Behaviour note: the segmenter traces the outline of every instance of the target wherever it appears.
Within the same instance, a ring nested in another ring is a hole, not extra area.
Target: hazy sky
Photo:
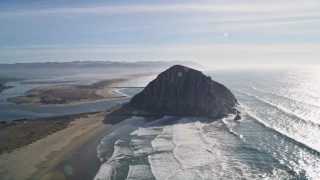
[[[198,0],[156,0],[113,0],[94,1],[74,0],[36,0],[32,1],[16,0],[0,0],[0,63],[53,61],[90,60],[142,61],[157,60],[190,60],[213,66],[228,65],[239,65],[292,64],[299,65],[303,64],[320,65],[320,0],[212,0],[208,1]]]

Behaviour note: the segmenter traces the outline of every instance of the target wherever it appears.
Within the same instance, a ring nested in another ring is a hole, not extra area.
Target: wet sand
[[[83,114],[79,114],[58,116],[39,118],[23,119],[19,120],[7,121],[0,121],[0,153],[6,152],[9,153],[16,149],[23,147],[54,133],[64,129],[72,125],[72,124],[75,119],[88,117],[88,115],[96,113],[85,113]]]
[[[146,122],[154,119],[153,114],[141,111],[127,105],[119,105],[102,112],[77,114],[73,115],[59,116],[47,118],[41,118],[30,120],[13,121],[9,124],[2,124],[1,128],[1,132],[8,132],[1,134],[2,150],[2,154],[0,154],[0,179],[92,179],[98,171],[101,163],[97,157],[97,147],[100,143],[102,138],[120,128],[118,136],[126,135],[130,133],[141,125],[141,121],[133,121],[129,123],[120,123],[138,113],[147,116]],[[107,153],[111,156],[113,152],[114,141],[119,138],[109,140],[110,149]],[[16,136],[11,138],[12,143],[8,143],[4,140],[12,135]],[[33,135],[31,140],[29,134]]]
[[[113,153],[114,149],[114,144],[119,138],[129,136],[133,131],[137,129],[144,124],[158,118],[158,116],[150,117],[152,116],[144,117],[133,117],[124,115],[112,117],[113,121],[117,121],[120,123],[113,124],[109,124],[107,128],[103,130],[92,139],[86,143],[80,148],[69,158],[61,162],[54,170],[50,176],[53,179],[58,178],[56,179],[62,178],[68,180],[93,179],[99,170],[102,164],[106,159],[99,160],[97,156],[97,148],[103,138],[107,136],[108,137],[106,142],[105,140],[103,150],[108,149],[108,151],[102,153],[104,157],[111,157]],[[107,135],[112,135],[111,137]]]

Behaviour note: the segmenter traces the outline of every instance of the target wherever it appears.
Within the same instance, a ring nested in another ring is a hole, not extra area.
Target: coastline
[[[99,144],[101,140],[110,129],[109,126],[120,122],[135,114],[136,110],[123,108],[123,105],[115,105],[117,106],[98,112],[93,112],[54,116],[25,119],[20,119],[0,122],[0,179],[51,179],[57,176],[55,169],[66,160],[78,153],[78,150],[84,147],[90,148],[91,153],[89,163],[94,164],[91,173],[86,174],[92,178],[99,169],[101,163],[97,157],[97,143]],[[105,95],[105,98],[96,100],[99,101],[111,100],[125,96],[117,91],[119,84],[128,82],[131,79],[126,80],[110,84],[101,88],[101,84],[97,90],[100,95]],[[105,121],[105,116],[115,113],[110,122]],[[56,105],[66,106],[71,104],[58,104]],[[88,101],[83,101],[74,103],[85,103]],[[117,97],[106,96],[110,94]],[[88,143],[92,145],[87,146]]]
[[[13,86],[7,86],[6,83],[10,81],[16,81],[20,79],[16,78],[1,78],[0,76],[0,93],[5,90],[8,89],[15,87]]]
[[[79,117],[73,118],[68,126],[63,129],[46,136],[27,145],[16,149],[8,153],[7,152],[0,154],[0,179],[37,179],[46,177],[50,177],[53,170],[60,162],[66,159],[76,152],[83,144],[89,141],[104,129],[108,127],[108,124],[103,123],[103,119],[107,114],[111,113],[120,107],[115,107],[98,113],[91,113],[83,114]]]
[[[61,161],[50,176],[50,178],[55,179],[77,180],[82,179],[94,179],[101,170],[104,163],[106,163],[107,158],[111,158],[115,151],[114,146],[118,139],[130,136],[130,134],[146,123],[155,120],[159,118],[159,116],[150,116],[146,117],[142,116],[134,116],[123,114],[121,113],[123,109],[126,111],[130,109],[121,107],[120,114],[116,111],[105,117],[105,121],[106,120],[110,119],[118,123],[110,122],[108,126],[82,146],[70,157],[65,160]]]
[[[102,80],[96,83],[89,85],[54,85],[35,88],[27,91],[25,95],[21,96],[13,97],[7,99],[7,101],[12,103],[30,106],[41,105],[55,104],[62,105],[72,105],[85,103],[104,100],[114,99],[124,97],[120,95],[112,92],[113,86],[117,86],[122,83],[129,81],[129,79],[122,78],[124,79],[110,79]]]
[[[8,89],[13,88],[13,86],[5,86],[1,84],[0,85],[0,93],[5,90]]]
[[[129,75],[124,75],[115,79],[102,79],[95,83],[88,85],[82,85],[62,84],[50,85],[41,87],[37,87],[33,89],[26,91],[25,95],[7,98],[7,102],[8,102],[20,105],[30,106],[47,105],[53,104],[56,105],[73,105],[109,100],[116,99],[125,97],[125,95],[116,91],[116,89],[120,88],[124,85],[127,89],[126,84],[130,84],[133,80],[144,79],[153,75],[153,73],[143,73],[139,74]]]

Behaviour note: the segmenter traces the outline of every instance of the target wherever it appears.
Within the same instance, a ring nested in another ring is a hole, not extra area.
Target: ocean
[[[235,121],[230,117],[216,120],[200,117],[176,117],[166,116],[132,129],[125,135],[119,136],[113,145],[113,150],[107,149],[108,140],[117,134],[117,130],[105,137],[97,148],[97,155],[103,164],[94,179],[320,179],[320,69],[315,68],[305,69],[279,69],[216,70],[203,72],[215,80],[227,86],[235,95],[239,102],[242,115],[241,121]],[[127,120],[127,123],[143,121],[143,117],[133,117]]]
[[[231,117],[213,121],[213,119],[200,117],[176,117],[166,116],[150,122],[143,117],[134,116],[117,125],[113,125],[114,132],[103,138],[97,149],[97,157],[101,160],[102,164],[94,179],[320,179],[320,68],[298,69],[279,69],[254,69],[205,71],[204,74],[211,76],[213,80],[222,83],[232,91],[238,100],[242,116],[241,121],[234,121]],[[128,96],[124,98],[108,101],[102,101],[73,105],[50,105],[30,106],[18,105],[6,102],[6,98],[22,95],[28,90],[37,87],[48,85],[39,83],[20,81],[16,81],[5,84],[9,86],[16,86],[0,93],[0,120],[6,121],[16,119],[78,113],[103,110],[124,102],[128,102],[133,95],[141,91],[141,88],[123,88],[118,90]],[[64,78],[53,78],[52,84],[64,82],[68,84],[89,84],[93,82],[89,79],[77,78],[71,80]],[[139,79],[124,86],[139,86],[146,85],[150,78],[142,83]]]

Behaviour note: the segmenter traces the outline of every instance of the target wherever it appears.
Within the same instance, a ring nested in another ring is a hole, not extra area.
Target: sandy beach
[[[97,146],[105,135],[115,130],[107,127],[112,126],[134,115],[144,115],[148,116],[153,115],[133,108],[128,106],[118,105],[118,106],[99,112],[95,112],[34,118],[6,121],[0,122],[0,179],[54,179],[64,175],[65,177],[61,179],[76,179],[84,175],[88,177],[93,178],[95,174],[99,169],[101,163],[97,157]],[[9,100],[21,104],[30,105],[55,103],[67,106],[70,104],[84,103],[90,101],[99,101],[102,99],[109,99],[118,98],[125,95],[117,91],[117,87],[131,79],[116,79],[114,80],[106,80],[100,81],[91,85],[59,85],[42,87],[33,89],[27,92],[26,96],[17,97]],[[85,169],[84,174],[80,173],[83,167],[75,167],[74,172],[74,176],[67,176],[65,169],[65,162],[78,163],[78,157],[75,162],[73,156],[80,154],[87,156],[87,160],[90,165],[91,170]],[[59,99],[63,99],[67,102],[60,102]],[[96,99],[92,96],[100,96]],[[123,131],[127,134],[127,128]],[[112,154],[112,147],[110,151]]]
[[[8,153],[7,152],[0,154],[0,169],[1,179],[37,179],[44,178],[50,179],[53,170],[58,163],[69,157],[80,147],[108,126],[102,121],[105,115],[115,110],[117,108],[113,108],[100,113],[82,114],[81,116],[71,120],[69,124],[65,128],[25,146],[16,149]]]
[[[80,85],[64,84],[50,85],[36,88],[26,91],[25,95],[21,96],[13,97],[8,98],[7,101],[12,103],[26,105],[26,106],[43,105],[51,104],[60,105],[69,105],[82,104],[90,102],[95,102],[125,97],[125,95],[116,91],[117,87],[125,87],[133,81],[137,81],[140,79],[145,79],[154,76],[154,73],[142,73],[136,74],[124,75],[118,78],[112,79],[102,79],[95,83],[88,85]],[[46,84],[49,82],[43,81],[36,81],[37,84]],[[21,82],[24,84],[32,84],[35,82]]]
[[[120,82],[121,83],[128,81],[128,79],[123,78],[121,79],[112,79],[102,80],[96,83],[89,85],[54,85],[42,87],[35,88],[27,91],[25,95],[16,97],[8,98],[7,101],[17,104],[30,105],[53,104],[64,104],[66,105],[84,103],[102,100],[124,97],[120,95],[112,92],[112,87],[118,86]]]

